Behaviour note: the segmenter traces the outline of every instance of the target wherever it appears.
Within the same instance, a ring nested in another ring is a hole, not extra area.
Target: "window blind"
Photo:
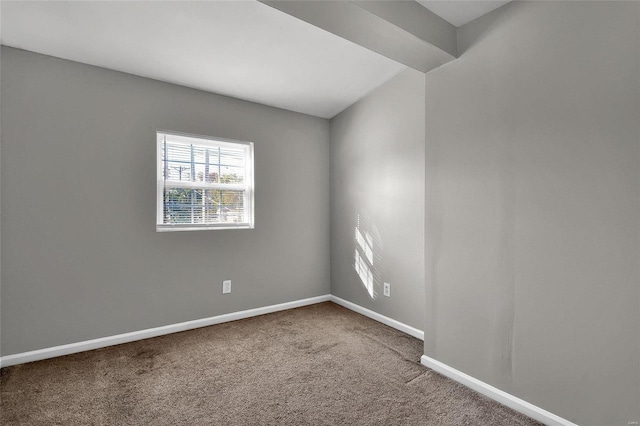
[[[253,144],[249,142],[242,142],[157,131],[158,151],[158,186],[157,231],[238,228],[253,228]]]

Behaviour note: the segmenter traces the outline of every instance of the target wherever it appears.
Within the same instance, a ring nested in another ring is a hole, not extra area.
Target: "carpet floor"
[[[420,365],[422,341],[329,302],[77,354],[2,369],[0,381],[0,424],[8,425],[540,425],[534,421]]]

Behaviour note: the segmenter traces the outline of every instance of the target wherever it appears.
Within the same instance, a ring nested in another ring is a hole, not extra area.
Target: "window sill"
[[[231,230],[254,229],[253,225],[246,223],[240,224],[227,224],[213,225],[209,224],[203,225],[182,225],[178,226],[172,225],[156,225],[156,232],[166,232],[189,231],[196,231],[219,230]]]

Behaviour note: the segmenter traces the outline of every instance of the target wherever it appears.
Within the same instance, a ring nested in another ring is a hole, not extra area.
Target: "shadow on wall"
[[[354,268],[360,279],[370,298],[375,300],[378,294],[382,284],[381,268],[383,247],[379,231],[367,213],[359,213],[356,219],[354,247]]]

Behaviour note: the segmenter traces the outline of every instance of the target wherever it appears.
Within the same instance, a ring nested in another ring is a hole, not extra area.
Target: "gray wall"
[[[461,58],[426,75],[426,248],[427,254],[425,354],[561,416],[584,425],[624,425],[640,418],[640,333],[639,300],[640,272],[640,2],[514,2],[459,29]]]
[[[1,336],[2,330],[2,308],[1,310],[2,302],[2,267],[1,269],[2,262],[1,247],[1,242],[0,244],[0,357],[2,353],[2,340]],[[2,175],[1,170],[2,158],[1,160],[2,142],[2,124],[0,118],[0,243],[2,240],[1,233],[2,214],[1,201],[1,193],[2,189],[1,176]],[[0,105],[1,103],[2,84],[0,77]],[[2,56],[0,53],[0,73],[2,68]],[[0,15],[1,13],[2,6],[0,3]]]
[[[422,330],[424,319],[424,74],[408,68],[391,80],[331,120],[331,290],[332,294]],[[374,293],[370,295],[354,269],[355,232],[359,216],[361,233],[369,232],[373,246]],[[382,282],[391,282],[391,298],[383,297]]]
[[[2,355],[11,354],[320,295],[329,293],[329,121],[117,72],[5,47],[2,48],[1,112],[2,123]],[[165,129],[255,142],[256,229],[249,230],[155,233],[156,180],[155,129]],[[232,294],[221,295],[222,279],[233,279]]]

